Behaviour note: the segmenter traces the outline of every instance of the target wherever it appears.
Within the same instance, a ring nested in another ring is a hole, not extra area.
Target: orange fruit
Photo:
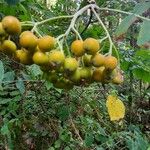
[[[83,41],[81,40],[74,40],[76,41],[72,42],[71,47],[71,51],[75,56],[79,57],[83,55],[85,51],[85,49],[83,47]]]
[[[93,38],[88,38],[83,42],[83,46],[87,54],[91,54],[92,55],[96,54],[99,50],[100,49],[100,45],[98,41],[99,40],[97,40]]]
[[[106,56],[105,58],[104,65],[106,69],[112,70],[116,68],[118,63],[117,59],[113,56]]]
[[[20,36],[20,40],[19,41],[20,45],[28,50],[33,51],[34,51],[37,45],[38,39],[33,33],[29,31],[27,31],[23,32]]]
[[[93,73],[92,77],[94,81],[98,82],[102,82],[104,78],[103,72],[104,72],[105,67],[98,67],[100,68],[96,68],[93,72]]]
[[[92,61],[93,66],[98,67],[103,66],[105,61],[105,56],[101,54],[98,53],[93,56],[91,61]]]
[[[40,38],[39,38],[38,42],[38,46],[41,51],[45,52],[49,51],[54,48],[56,42],[54,37],[52,37],[47,35],[45,36],[44,36]]]
[[[5,31],[9,34],[19,34],[21,31],[21,23],[20,22],[16,17],[12,16],[7,16],[2,19],[2,24]]]

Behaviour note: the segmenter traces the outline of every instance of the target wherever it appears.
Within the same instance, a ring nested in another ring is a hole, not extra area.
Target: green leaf
[[[25,87],[24,82],[20,79],[16,82],[16,86],[22,95],[25,91]]]
[[[101,147],[97,147],[96,150],[103,150],[105,149]]]
[[[68,146],[63,149],[65,150],[71,150],[69,146]]]
[[[127,32],[128,29],[131,25],[137,18],[135,15],[130,15],[126,17],[121,23],[118,27],[115,34],[117,35],[115,36],[119,36]],[[133,13],[138,14],[136,15],[140,15],[144,12],[147,11],[150,7],[150,2],[142,2],[144,3],[140,3],[136,5],[133,11]]]
[[[140,50],[136,52],[134,58],[133,57],[134,63],[134,67],[135,65],[137,69],[137,67],[140,68],[142,70],[143,70],[150,73],[150,66],[149,68],[150,64],[150,60],[149,62],[150,58],[150,51],[148,50]]]
[[[4,0],[10,5],[16,5],[19,1],[20,0]]]
[[[31,73],[31,76],[32,74],[34,78],[40,75],[42,75],[42,72],[39,66],[34,64],[35,65],[30,66],[29,69]]]
[[[61,135],[60,134],[60,139],[65,142],[68,143],[70,140],[70,135],[66,133]]]
[[[55,148],[54,147],[50,147],[50,148],[47,149],[49,150],[55,150]]]
[[[9,98],[6,99],[0,99],[0,105],[2,105],[10,102],[11,101],[13,100]]]
[[[148,59],[149,61],[150,57],[150,51],[148,50],[140,50],[136,52],[135,57],[139,57],[139,56],[143,58],[144,59]]]
[[[58,117],[62,120],[66,120],[68,118],[69,114],[69,107],[67,106],[60,106],[58,109]]]
[[[148,148],[147,150],[150,150],[150,144]]]
[[[84,141],[86,146],[89,147],[91,146],[94,141],[94,138],[92,134],[86,134],[85,139]]]
[[[133,74],[135,78],[143,80],[145,82],[150,82],[150,72],[148,72],[144,70],[141,68],[137,68],[133,70]]]
[[[4,81],[13,81],[15,77],[15,75],[14,71],[10,71],[12,72],[6,72],[4,75]]]
[[[4,135],[8,135],[10,132],[7,124],[4,124],[1,129],[1,134]]]
[[[0,85],[4,77],[4,67],[2,61],[0,61]]]
[[[142,25],[141,26],[140,32],[137,40],[137,44],[140,46],[145,44],[146,43],[150,42],[150,21],[144,21]]]
[[[53,87],[53,84],[49,81],[47,80],[45,83],[45,85],[47,89],[48,90]]]
[[[57,140],[54,145],[55,145],[55,148],[60,148],[61,144],[61,140]]]

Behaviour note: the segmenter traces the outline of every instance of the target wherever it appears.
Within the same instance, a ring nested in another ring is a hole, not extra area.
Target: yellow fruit
[[[41,51],[45,52],[49,51],[54,48],[55,44],[56,43],[55,38],[47,35],[48,36],[45,36],[41,37],[38,41],[38,46]]]
[[[75,58],[69,57],[65,59],[64,66],[64,70],[71,72],[75,71],[78,67],[78,62]]]
[[[116,68],[118,63],[117,59],[115,57],[111,56],[106,56],[105,58],[104,65],[106,69],[112,70]]]
[[[31,32],[30,31],[26,31],[24,32],[20,35],[20,39],[19,42],[21,46],[33,52],[37,45],[38,40],[36,36]]]
[[[27,50],[21,49],[22,50],[17,50],[16,53],[15,57],[17,61],[18,61],[23,64],[27,65],[32,64],[32,57],[31,52],[30,54]]]
[[[9,40],[5,40],[2,44],[2,48],[3,52],[9,55],[11,55],[15,53],[17,48],[15,43],[13,41]]]
[[[33,32],[26,30],[28,31],[23,31],[20,35],[20,39],[23,35],[30,34],[31,34],[32,36]]]
[[[105,67],[99,67],[101,68],[96,68],[93,72],[93,73],[92,77],[94,81],[99,82],[103,82],[104,78],[104,74],[103,74]]]
[[[99,50],[100,49],[100,45],[98,41],[99,40],[97,40],[93,38],[88,38],[83,42],[83,46],[87,54],[91,54],[92,55],[96,54]]]
[[[51,64],[51,65],[55,67],[56,66],[57,67],[61,66],[64,62],[65,58],[65,55],[63,54],[64,53],[58,50],[52,50],[51,52],[50,50],[49,57],[49,61]]]
[[[85,51],[85,49],[83,47],[83,41],[81,40],[75,40],[71,45],[71,51],[75,56],[79,57],[83,55]]]
[[[116,69],[112,72],[112,83],[116,84],[120,84],[123,83],[124,79],[122,74],[121,74],[120,70]]]
[[[6,33],[3,27],[1,21],[0,23],[0,36],[4,36]]]
[[[85,54],[82,59],[83,59],[84,66],[88,67],[92,65],[91,59],[92,57],[92,55],[89,55]]]
[[[41,52],[35,52],[32,59],[33,59],[33,62],[38,65],[44,65],[49,63],[49,59],[47,55],[45,53]]]
[[[97,53],[97,54],[93,56],[91,61],[92,61],[93,66],[98,67],[103,66],[105,61],[105,56],[101,54]]]
[[[12,16],[7,16],[2,19],[2,24],[5,31],[9,34],[19,34],[21,31],[21,23],[20,22],[16,17]]]

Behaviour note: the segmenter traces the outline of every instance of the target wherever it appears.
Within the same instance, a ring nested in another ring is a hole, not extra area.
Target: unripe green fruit
[[[81,79],[80,70],[78,67],[75,72],[71,75],[70,74],[70,79],[72,82],[77,83],[79,84]]]
[[[53,82],[54,87],[61,89],[69,90],[73,88],[73,84],[68,80],[64,78],[62,78],[58,80],[54,83]]]
[[[92,65],[91,59],[92,57],[92,55],[89,55],[85,54],[82,59],[83,59],[84,66],[88,67]]]
[[[92,71],[91,68],[85,67],[81,68],[80,69],[80,73],[81,79],[89,79],[90,80],[92,75]]]
[[[53,83],[56,83],[59,78],[58,74],[54,71],[53,71],[49,73],[48,76],[48,80]]]
[[[64,66],[64,70],[71,72],[75,71],[78,67],[78,62],[75,58],[69,57],[65,59]]]

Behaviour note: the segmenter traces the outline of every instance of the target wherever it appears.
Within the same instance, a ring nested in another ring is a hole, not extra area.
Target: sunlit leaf
[[[127,32],[128,29],[131,25],[137,18],[135,15],[130,15],[126,17],[121,23],[118,27],[116,31],[116,36],[119,36]],[[150,8],[150,2],[144,2],[142,3],[138,3],[135,7],[133,11],[133,13],[138,14],[136,15],[141,15],[143,12],[148,11],[146,10]]]
[[[141,26],[140,32],[137,40],[137,43],[140,47],[140,45],[144,45],[145,43],[150,42],[150,21],[144,21],[142,25]]]
[[[125,107],[123,103],[120,99],[117,98],[117,96],[110,95],[107,97],[106,106],[108,110],[108,113],[110,117],[110,120],[113,121],[117,121],[123,118],[124,118],[125,112]]]
[[[136,68],[133,70],[133,74],[135,78],[143,80],[145,82],[150,82],[150,72],[146,71],[141,68]]]

